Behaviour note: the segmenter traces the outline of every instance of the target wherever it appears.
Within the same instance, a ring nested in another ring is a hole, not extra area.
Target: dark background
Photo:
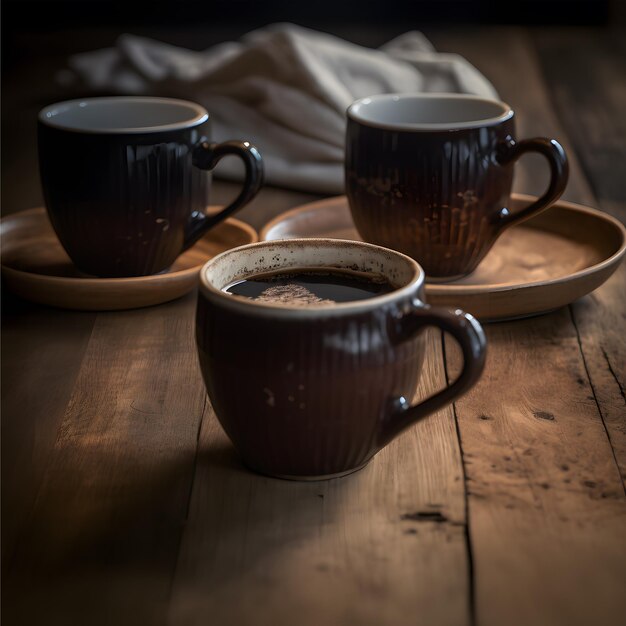
[[[361,45],[376,47],[409,30],[422,30],[440,52],[463,52],[447,46],[446,36],[462,35],[489,45],[497,55],[498,46],[508,46],[507,36],[493,37],[495,33],[523,31],[530,38],[541,32],[544,41],[551,42],[551,33],[567,34],[565,40],[537,51],[544,69],[550,73],[553,64],[561,75],[565,69],[580,73],[580,65],[588,64],[592,56],[602,69],[605,52],[612,59],[624,56],[622,28],[626,22],[626,0],[260,0],[176,0],[148,2],[144,0],[1,0],[2,44],[2,214],[42,204],[41,192],[36,175],[36,114],[44,105],[70,97],[57,80],[58,72],[66,66],[68,56],[85,51],[114,46],[119,35],[128,32],[191,49],[203,50],[219,42],[238,39],[247,32],[274,22],[291,22],[331,33]],[[597,72],[585,72],[587,85]],[[599,53],[593,47],[604,46]]]
[[[173,0],[166,2],[91,0],[2,0],[2,64],[5,71],[41,52],[42,47],[50,46],[49,53],[65,50],[78,51],[81,46],[81,31],[93,30],[90,48],[109,43],[97,31],[132,31],[138,34],[158,35],[160,28],[180,27],[188,31],[185,42],[190,47],[206,48],[207,41],[193,34],[208,30],[219,34],[212,37],[210,43],[236,37],[249,30],[277,21],[288,21],[346,36],[353,32],[360,33],[358,43],[373,45],[377,42],[372,30],[384,38],[406,31],[408,27],[421,29],[427,26],[522,24],[527,25],[558,25],[603,26],[622,20],[625,2],[618,0],[317,0],[312,1],[286,0]],[[68,33],[51,44],[51,34]],[[168,38],[177,40],[175,33]]]

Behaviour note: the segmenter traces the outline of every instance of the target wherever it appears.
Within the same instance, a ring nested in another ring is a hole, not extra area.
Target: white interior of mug
[[[203,123],[208,119],[208,113],[202,106],[188,101],[169,98],[143,97],[111,97],[109,98],[88,98],[57,103],[44,108],[39,114],[40,121],[51,127],[89,133],[139,133],[185,129]]]
[[[415,291],[424,282],[424,273],[420,266],[411,258],[398,252],[371,244],[353,241],[329,239],[293,239],[261,242],[231,249],[213,258],[204,265],[200,273],[200,287],[204,294],[210,297],[220,297],[237,306],[252,306],[264,310],[270,309],[287,311],[291,314],[308,315],[317,315],[325,311],[370,309]],[[262,274],[311,269],[344,270],[383,277],[397,289],[388,293],[359,301],[343,303],[319,304],[309,308],[296,307],[282,302],[269,303],[237,297],[222,290],[238,281]]]
[[[495,125],[513,116],[513,111],[509,105],[505,103],[476,96],[461,94],[386,94],[367,97],[356,101],[348,109],[348,116],[355,121],[368,125],[393,130],[451,130]]]

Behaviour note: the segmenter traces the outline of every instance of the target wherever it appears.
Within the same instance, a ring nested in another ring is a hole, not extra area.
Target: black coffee
[[[259,301],[297,306],[311,306],[360,301],[391,292],[395,288],[383,276],[336,270],[304,269],[288,273],[272,273],[256,275],[248,279],[236,282],[224,288],[225,292]]]

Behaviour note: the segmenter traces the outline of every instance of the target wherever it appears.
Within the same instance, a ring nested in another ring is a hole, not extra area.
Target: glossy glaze
[[[451,123],[446,129],[439,124],[410,127],[366,123],[349,109],[346,142],[346,192],[355,224],[361,236],[367,241],[396,249],[413,257],[423,266],[429,280],[452,280],[473,271],[505,228],[546,208],[562,194],[567,178],[567,162],[561,146],[553,140],[537,139],[515,142],[515,122],[513,112],[498,119],[474,123],[464,122],[457,128]],[[546,156],[551,168],[551,181],[548,191],[535,203],[513,217],[508,211],[514,163],[526,151],[537,151]]]
[[[47,209],[56,234],[75,265],[84,273],[104,277],[143,276],[157,273],[168,268],[183,251],[194,243],[210,228],[236,211],[251,199],[260,188],[263,173],[260,157],[255,148],[245,142],[209,143],[210,129],[208,120],[172,130],[151,129],[146,132],[130,132],[124,129],[114,132],[90,132],[86,130],[56,127],[40,116],[38,131],[40,174]],[[207,217],[204,212],[209,200],[210,176],[208,172],[224,154],[235,154],[244,159],[248,175],[242,192],[235,202],[218,214]]]
[[[202,284],[198,301],[196,332],[200,363],[207,390],[218,419],[248,466],[260,472],[289,478],[327,478],[360,468],[391,439],[419,419],[447,403],[471,386],[481,373],[484,355],[484,337],[475,320],[460,313],[432,310],[423,303],[423,277],[417,265],[405,256],[367,244],[331,240],[297,240],[264,243],[233,250],[207,264],[201,274]],[[403,287],[389,294],[355,303],[300,309],[267,305],[219,292],[238,275],[247,276],[282,267],[315,266],[315,249],[326,255],[320,266],[328,267],[329,254],[335,267],[380,272]],[[423,331],[429,324],[449,329],[462,344],[467,363],[459,382],[412,409],[407,403],[416,391],[424,357]],[[229,270],[215,270],[220,264]]]

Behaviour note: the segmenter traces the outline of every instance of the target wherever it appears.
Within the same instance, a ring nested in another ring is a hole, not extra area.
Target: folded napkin
[[[343,157],[346,108],[356,99],[369,95],[393,92],[459,92],[495,97],[495,90],[485,77],[459,55],[436,52],[428,40],[418,31],[407,32],[378,49],[362,47],[330,35],[290,24],[277,24],[249,33],[240,41],[216,45],[202,52],[193,51],[132,35],[121,35],[114,48],[79,54],[69,59],[69,67],[60,77],[64,83],[74,82],[82,89],[105,90],[123,94],[144,94],[184,98],[201,103],[211,114],[213,140],[247,139],[259,147],[265,162],[267,183],[317,193],[337,194],[343,191]],[[229,179],[240,179],[244,170],[236,159],[227,157],[219,167],[218,174]]]

